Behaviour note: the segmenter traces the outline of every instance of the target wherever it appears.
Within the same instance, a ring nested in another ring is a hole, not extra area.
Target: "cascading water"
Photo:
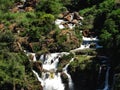
[[[36,76],[39,82],[41,82],[41,85],[44,86],[44,83],[42,79],[41,79],[36,71],[32,70],[32,71]]]
[[[96,90],[110,90],[109,79],[110,76],[109,75],[110,68],[109,59],[107,56],[98,56],[100,64],[101,64],[99,68],[98,78],[98,82],[99,86],[98,84],[98,89]]]
[[[32,71],[36,76],[39,82],[41,82],[41,84],[43,88],[43,90],[65,90],[65,87],[63,83],[62,84],[61,73],[57,72],[56,73],[57,67],[57,65],[59,61],[59,58],[63,56],[63,55],[67,55],[70,53],[64,52],[60,53],[54,53],[42,55],[40,57],[41,62],[42,60],[43,65],[43,69],[47,71],[42,72],[41,78],[39,75],[35,70],[32,70]],[[70,89],[68,90],[73,90],[73,83],[71,77],[67,72],[67,68],[69,65],[71,61],[72,63],[73,59],[73,57],[68,64],[63,68],[63,72],[68,76],[68,82],[69,80],[68,84]],[[25,52],[27,56],[29,56],[30,61],[31,61],[35,62],[36,60],[35,53],[33,53]]]
[[[103,90],[110,90],[109,87],[109,82],[108,84],[109,78],[109,73],[110,67],[108,65],[107,68],[105,79],[105,85]]]
[[[68,76],[68,80],[69,90],[74,90],[74,85],[71,77],[70,74],[69,75],[67,69],[69,65],[74,59],[73,57],[68,64],[63,68],[63,72]]]
[[[42,66],[43,70],[46,70],[42,72],[41,77],[39,77],[38,73],[34,70],[31,71],[36,75],[36,76],[38,80],[39,81],[40,81],[43,88],[43,90],[65,90],[65,85],[62,83],[61,74],[60,72],[57,72],[57,66],[59,62],[59,58],[63,56],[63,55],[67,55],[70,53],[64,52],[60,53],[55,53],[45,54],[40,56],[40,59],[42,63]],[[83,42],[86,41],[87,41],[87,44],[83,44],[78,48],[70,51],[73,52],[79,50],[90,48],[91,41],[98,41],[98,39],[96,38],[87,38],[83,37]],[[74,59],[73,57],[68,64],[63,68],[63,73],[65,73],[66,74],[68,78],[68,82],[69,90],[74,90],[74,85],[72,81],[71,77],[67,70],[67,69],[69,65]],[[31,61],[35,62],[36,60],[35,53],[31,53],[25,52],[27,56],[33,55],[32,56],[32,58],[30,58],[30,62]],[[105,88],[109,87],[108,86],[107,81],[105,82],[105,86],[104,90],[109,90]],[[108,73],[106,73],[106,81],[107,79]],[[101,68],[99,73],[100,74],[101,72]],[[109,68],[108,71],[109,73]]]
[[[56,73],[57,67],[57,65],[59,61],[59,56],[60,58],[62,54],[60,53],[54,53],[50,54],[46,54],[46,57],[45,55],[43,59],[43,56],[39,57],[41,58],[39,59],[43,61],[44,58],[43,67],[43,69],[47,70],[47,72],[42,72],[42,77],[41,78],[43,79],[44,83],[43,90],[64,90],[64,88],[65,88],[63,83],[62,82],[60,75],[62,75],[60,73]]]
[[[102,68],[100,65],[99,69],[99,73],[98,78],[100,77]]]
[[[53,76],[51,76],[45,79],[44,82],[43,90],[64,90],[64,85],[62,83],[61,76],[60,78],[60,73],[54,74],[56,73],[52,73],[55,75]]]
[[[24,49],[24,53],[28,56],[30,61],[36,61],[36,58],[35,53],[28,52],[25,50]]]

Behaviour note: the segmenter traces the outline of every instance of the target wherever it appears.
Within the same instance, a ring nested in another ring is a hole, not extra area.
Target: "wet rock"
[[[84,37],[88,37],[89,33],[89,30],[84,30],[82,33]]]
[[[59,26],[60,29],[69,28],[69,29],[73,29],[74,26],[75,28],[75,25],[82,25],[80,21],[83,20],[83,17],[80,16],[78,12],[75,12],[71,13],[68,11],[65,12],[60,14],[59,14],[58,18],[60,18],[56,20],[55,23],[55,24]]]
[[[70,13],[69,11],[66,11],[62,13],[64,17]]]
[[[38,72],[42,72],[43,70],[42,63],[38,61],[37,62],[33,62],[33,69]]]
[[[63,14],[59,14],[58,17],[59,19],[63,19],[64,15]]]
[[[72,21],[73,19],[73,15],[74,14],[70,13],[63,18],[68,21]]]
[[[79,23],[77,19],[73,19],[71,22],[71,23],[76,24],[78,24]]]
[[[78,20],[83,20],[83,17],[79,15],[79,13],[78,12],[74,12],[74,18]]]

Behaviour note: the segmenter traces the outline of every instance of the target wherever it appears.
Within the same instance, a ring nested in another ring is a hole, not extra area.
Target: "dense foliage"
[[[70,51],[70,50],[80,46],[81,41],[82,42],[81,38],[82,38],[79,31],[82,30],[89,30],[96,33],[96,34],[100,39],[100,44],[104,46],[104,50],[107,55],[112,58],[111,59],[112,65],[114,66],[115,70],[120,70],[115,68],[120,66],[120,60],[118,60],[120,53],[120,1],[118,0],[26,0],[26,2],[23,1],[25,0],[0,0],[0,89],[3,90],[8,90],[8,86],[10,90],[14,89],[18,90],[22,88],[29,90],[38,90],[39,87],[40,89],[40,85],[35,83],[38,82],[33,78],[35,78],[33,74],[31,72],[31,66],[25,54],[23,54],[23,50],[25,49],[29,51],[36,52],[44,53],[49,52],[55,52]],[[82,22],[82,26],[78,26],[73,29],[73,31],[69,31],[74,36],[68,37],[63,32],[67,29],[61,30],[56,26],[54,22],[57,18],[58,14],[59,14],[68,10],[69,10],[70,12],[75,11],[79,12],[80,15],[84,17],[84,19]],[[72,63],[71,65],[79,67],[78,63],[81,63],[79,62],[75,62],[77,63]],[[72,37],[73,39],[70,38]],[[82,66],[81,69],[83,68]]]

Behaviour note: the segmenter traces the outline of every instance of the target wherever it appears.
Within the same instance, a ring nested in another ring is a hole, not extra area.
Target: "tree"
[[[2,88],[4,90],[4,88],[10,89],[10,88],[5,85],[10,85],[11,87],[11,89],[15,90],[16,90],[16,85],[20,85],[18,86],[23,87],[24,86],[23,81],[24,83],[25,69],[24,65],[22,65],[21,60],[21,59],[16,53],[12,53],[8,52],[6,53],[2,53],[2,57],[0,57],[0,73],[1,71],[0,77],[1,81],[0,84],[0,88]]]
[[[59,0],[41,0],[36,7],[36,11],[40,11],[52,14],[56,15],[54,14],[59,14],[61,11],[62,6],[63,7],[61,3],[60,4]]]
[[[0,9],[4,11],[8,11],[13,5],[14,4],[15,0],[10,0],[12,1],[6,0],[0,0]]]

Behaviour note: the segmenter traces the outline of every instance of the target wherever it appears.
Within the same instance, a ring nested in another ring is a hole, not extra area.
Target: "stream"
[[[63,82],[62,83],[61,72],[57,72],[57,67],[59,62],[59,58],[63,56],[63,55],[67,55],[71,53],[68,52],[61,52],[57,53],[52,53],[41,55],[39,59],[42,62],[42,66],[45,71],[41,73],[43,74],[40,77],[38,73],[39,72],[37,72],[34,70],[31,71],[34,73],[38,80],[41,84],[43,88],[43,90],[65,90],[66,87],[65,86]],[[68,78],[68,89],[66,90],[74,90],[74,84],[72,80],[71,75],[69,74],[67,69],[70,63],[74,61],[74,58],[72,58],[69,62],[69,63],[65,65],[65,66],[62,70],[62,72],[66,74]],[[83,44],[81,45],[82,46],[73,50],[70,51],[76,51],[84,49],[90,48],[90,45],[91,41],[97,42],[99,40],[96,38],[91,38],[83,37]],[[104,87],[103,89],[96,89],[99,90],[109,90],[108,79],[109,73],[109,69],[111,68],[107,67],[105,78],[105,82]],[[33,60],[29,60],[31,61],[36,62],[36,58],[35,53],[26,52],[27,56],[31,55],[33,56]],[[102,71],[102,67],[100,67],[99,74],[100,77]],[[96,45],[98,45],[97,43]]]
[[[38,80],[41,84],[43,88],[43,90],[66,90],[65,84],[62,81],[61,74],[63,73],[67,76],[68,80],[68,84],[66,85],[68,85],[67,90],[74,90],[74,84],[72,80],[71,75],[69,74],[67,69],[70,63],[74,61],[74,58],[73,58],[70,60],[69,60],[68,64],[67,64],[63,67],[62,72],[58,72],[57,69],[60,58],[64,55],[67,55],[71,53],[67,52],[56,52],[58,53],[53,53],[45,54],[41,55],[39,59],[42,63],[42,67],[44,71],[42,73],[40,77],[37,71],[33,70],[31,71],[34,73]],[[82,40],[83,38],[83,42],[80,47],[72,50],[69,52],[73,52],[81,50],[90,48],[91,43],[94,43],[95,45],[94,49],[95,48],[102,48],[102,46],[99,46],[98,43],[99,39],[98,41],[97,37],[84,37],[83,35]],[[98,89],[96,90],[110,90],[109,87],[109,73],[110,67],[105,64],[105,71],[104,69],[105,72],[103,76],[105,79],[104,78],[104,83],[102,83],[102,88],[98,86]],[[30,61],[36,62],[36,58],[35,53],[27,52],[25,51],[27,56],[31,55],[33,56],[32,61],[30,58]],[[63,29],[64,27],[62,24],[61,26],[61,22],[65,22],[62,20],[58,19],[54,22],[60,27],[58,28]],[[100,79],[103,72],[103,67],[102,65],[104,65],[103,63],[100,67],[99,70],[98,75],[99,73],[98,78],[98,83]],[[75,26],[73,25],[74,26],[70,26],[68,27],[72,29]]]

